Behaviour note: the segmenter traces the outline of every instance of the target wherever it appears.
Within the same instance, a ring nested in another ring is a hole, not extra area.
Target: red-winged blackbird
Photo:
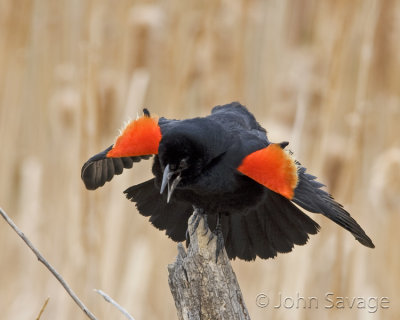
[[[348,212],[327,193],[321,189],[324,185],[320,183],[284,150],[288,142],[276,144],[269,141],[266,132],[244,106],[236,102],[214,108],[208,117],[183,120],[154,119],[145,108],[144,116],[129,123],[113,145],[88,160],[82,168],[81,176],[87,189],[93,190],[103,185],[116,174],[121,174],[124,168],[131,168],[133,163],[155,155],[152,170],[154,178],[125,190],[126,197],[136,203],[136,207],[142,215],[150,217],[150,222],[160,230],[166,230],[166,234],[175,242],[185,241],[188,221],[195,207],[207,214],[208,227],[222,237],[228,257],[252,260],[257,256],[264,259],[276,256],[278,252],[290,252],[295,244],[302,245],[307,242],[309,234],[317,234],[319,225],[299,209],[294,203],[313,213],[321,213],[347,230],[363,245],[374,249],[374,244]]]

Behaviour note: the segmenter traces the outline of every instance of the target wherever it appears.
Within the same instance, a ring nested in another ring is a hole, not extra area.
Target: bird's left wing
[[[103,151],[90,158],[83,166],[81,170],[81,177],[87,189],[92,190],[96,189],[112,179],[114,175],[121,174],[124,168],[131,168],[134,162],[138,162],[143,159],[148,159],[153,155],[158,153],[158,148],[161,137],[161,130],[157,118],[150,117],[150,114],[147,109],[144,109],[144,115],[137,119],[128,123],[124,130],[122,130],[115,143]]]
[[[331,195],[322,189],[320,188],[325,185],[316,181],[316,177],[307,173],[305,168],[299,165],[298,172],[299,181],[292,199],[293,202],[307,210],[314,213],[321,213],[345,229],[352,233],[356,240],[365,246],[371,248],[375,247],[372,241],[361,227],[350,215],[343,207],[340,203],[336,202]]]
[[[315,213],[320,213],[327,217],[353,234],[354,238],[364,245],[373,249],[374,245],[371,240],[360,226],[340,204],[334,200],[330,194],[320,188],[324,185],[316,181],[316,177],[306,173],[306,169],[293,159],[290,154],[283,150],[288,143],[285,142],[280,144],[270,144],[265,148],[252,152],[243,159],[241,164],[237,169],[238,171],[254,180],[260,184],[292,201],[296,204],[309,211]]]
[[[280,194],[289,199],[292,199],[294,195],[294,191],[297,185],[298,181],[297,167],[295,162],[289,154],[283,150],[288,143],[286,141],[279,144],[271,143],[265,148],[260,149],[247,155],[237,169],[240,172],[273,191]]]

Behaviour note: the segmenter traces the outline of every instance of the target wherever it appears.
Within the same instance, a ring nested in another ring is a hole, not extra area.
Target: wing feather
[[[111,180],[115,175],[120,175],[125,167],[127,169],[132,167],[133,162],[137,162],[143,159],[149,159],[152,155],[138,156],[134,157],[112,158],[106,158],[108,151],[112,149],[113,145],[112,145],[103,151],[90,158],[83,166],[81,170],[81,177],[87,189],[94,190],[102,186],[107,182]]]
[[[374,248],[374,244],[361,227],[350,215],[343,207],[342,205],[335,201],[330,194],[321,189],[324,185],[316,181],[316,177],[307,173],[305,167],[299,167],[298,173],[299,177],[299,182],[295,190],[293,201],[295,203],[307,210],[314,213],[320,213],[327,217],[353,234],[354,237],[362,244],[367,247]]]

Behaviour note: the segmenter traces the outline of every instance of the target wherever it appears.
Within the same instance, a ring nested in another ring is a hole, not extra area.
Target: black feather
[[[139,212],[144,216],[150,217],[150,222],[156,227],[161,230],[166,230],[166,234],[173,240],[178,242],[185,241],[188,219],[193,212],[192,206],[188,203],[171,201],[170,203],[167,203],[165,197],[161,196],[158,188],[156,188],[154,179],[152,179],[131,187],[124,191],[125,194],[128,199],[136,203],[136,206]]]
[[[144,116],[146,117],[150,117],[150,113],[148,109],[146,108],[144,108],[143,111]]]
[[[134,157],[112,158],[107,158],[106,156],[108,152],[112,149],[113,145],[110,146],[110,147],[90,158],[83,166],[81,170],[81,177],[87,189],[94,190],[104,185],[108,181],[112,179],[114,175],[118,175],[121,174],[124,168],[131,168],[133,163],[133,162],[137,162],[143,159],[149,159],[151,155],[140,156]]]
[[[362,244],[373,249],[375,247],[372,241],[360,226],[343,207],[343,206],[334,200],[331,195],[321,189],[324,185],[316,181],[316,177],[306,173],[306,169],[302,167],[298,170],[299,177],[299,181],[295,190],[295,194],[293,200],[295,203],[307,210],[314,213],[320,213],[327,217],[336,223],[352,233],[355,238]]]
[[[158,122],[162,135],[157,154],[154,158],[152,170],[155,178],[129,188],[125,192],[128,199],[136,203],[137,210],[143,215],[157,228],[165,231],[168,236],[175,241],[185,241],[188,219],[193,211],[192,206],[203,209],[208,217],[208,224],[211,230],[216,230],[217,215],[221,216],[220,222],[226,251],[230,259],[238,258],[246,260],[254,260],[257,256],[264,259],[275,257],[279,253],[291,252],[295,245],[303,245],[308,241],[309,235],[318,233],[319,225],[299,209],[295,204],[313,213],[321,213],[352,233],[360,243],[369,247],[374,247],[371,240],[349,213],[326,192],[321,189],[324,185],[317,181],[315,176],[306,173],[306,169],[297,162],[299,179],[292,201],[268,189],[236,170],[246,156],[269,145],[266,131],[248,110],[238,102],[229,104],[213,108],[212,113],[208,117],[183,120],[171,120],[160,117]],[[114,175],[121,174],[124,168],[131,168],[134,163],[151,156],[143,156],[119,158],[106,158],[109,148],[91,158],[83,165],[81,175],[86,187],[90,189],[96,189],[112,179]],[[180,180],[169,203],[165,192],[160,196],[160,187],[164,171],[167,164],[172,171],[171,180],[179,176]],[[284,149],[288,143],[282,141],[279,145]],[[144,108],[144,116],[150,116],[150,112]]]

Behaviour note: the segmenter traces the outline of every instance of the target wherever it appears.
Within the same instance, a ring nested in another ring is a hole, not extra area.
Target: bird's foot
[[[213,232],[211,232],[209,236],[208,243],[209,244],[211,240],[215,237],[216,237],[216,250],[215,261],[217,264],[219,255],[220,254],[224,247],[224,241],[223,234],[220,222],[220,216],[218,216],[216,226]]]
[[[198,214],[196,214],[193,219],[192,223],[194,224],[193,227],[192,233],[190,235],[189,228],[186,229],[185,237],[186,239],[186,246],[187,244],[187,247],[190,242],[190,238],[196,231],[200,222],[202,216]],[[205,236],[208,232],[209,229],[207,219],[207,215],[203,215],[204,219],[204,231],[203,236]]]
[[[204,231],[203,236],[207,235],[209,228],[207,220],[207,215],[205,214],[203,209],[198,208],[194,207],[194,212],[193,217],[190,223],[192,227],[191,233],[187,228],[186,235],[186,244],[188,245],[190,242],[190,237],[193,236],[197,229],[202,218],[204,218]],[[224,247],[224,241],[223,234],[220,221],[222,215],[218,214],[216,224],[215,230],[209,233],[207,245],[216,237],[216,243],[215,262],[218,263],[218,258],[220,254]]]
[[[203,219],[204,217],[204,231],[203,235],[206,235],[208,232],[208,228],[209,230],[207,219],[207,215],[205,214],[203,209],[197,208],[195,206],[194,210],[194,214],[193,221],[192,220],[193,227],[191,236],[195,233],[198,227],[202,217]],[[187,233],[186,238],[188,235]]]

